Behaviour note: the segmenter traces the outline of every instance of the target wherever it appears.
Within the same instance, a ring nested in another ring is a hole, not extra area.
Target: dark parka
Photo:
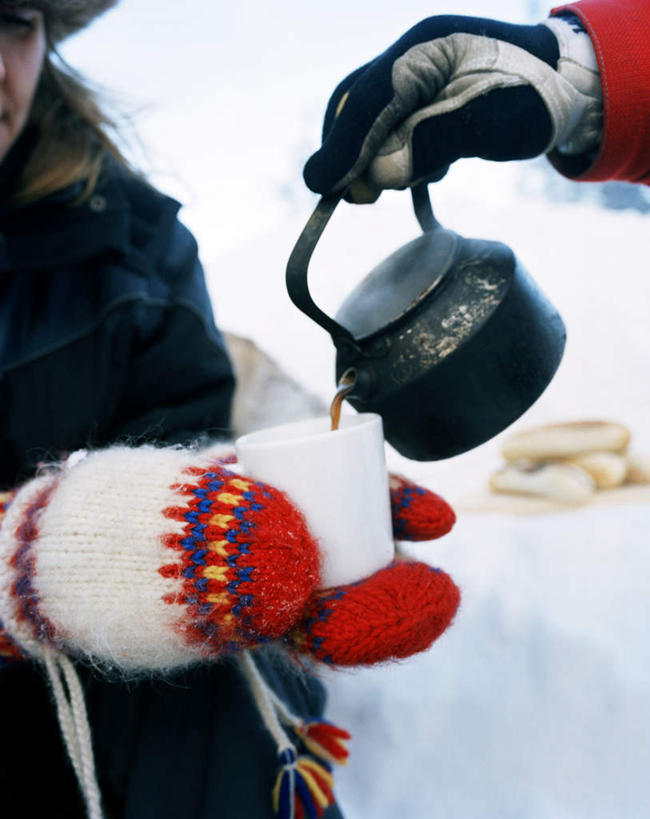
[[[227,436],[234,379],[221,336],[214,323],[194,239],[176,218],[179,204],[108,162],[96,193],[82,205],[74,204],[81,190],[72,188],[38,203],[0,212],[0,488],[7,488],[32,475],[38,463],[87,446],[103,446],[115,441],[180,443]],[[106,681],[88,669],[83,672],[99,778],[108,817],[132,819],[254,819],[271,816],[270,794],[278,766],[274,747],[265,733],[248,691],[233,664],[225,660],[161,679],[134,682]],[[72,769],[66,756],[42,671],[25,662],[0,672],[0,789],[4,816],[81,817],[85,815]],[[264,655],[257,663],[294,712],[307,716],[321,713],[324,698],[320,685]],[[4,183],[15,162],[3,162]],[[341,816],[335,805],[326,817]]]

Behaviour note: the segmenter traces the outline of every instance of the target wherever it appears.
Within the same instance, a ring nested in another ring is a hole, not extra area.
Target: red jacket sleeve
[[[552,15],[568,11],[578,16],[584,23],[591,37],[600,67],[604,99],[603,135],[599,151],[595,160],[585,172],[575,174],[556,151],[550,159],[559,171],[582,181],[622,180],[650,185],[650,2],[646,0],[581,0],[581,1],[552,9]]]

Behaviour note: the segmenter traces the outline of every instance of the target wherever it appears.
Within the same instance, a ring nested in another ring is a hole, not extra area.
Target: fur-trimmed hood
[[[35,9],[43,13],[47,32],[53,42],[59,42],[71,34],[83,28],[104,12],[117,4],[118,0],[4,0],[3,5],[9,8],[28,8]]]

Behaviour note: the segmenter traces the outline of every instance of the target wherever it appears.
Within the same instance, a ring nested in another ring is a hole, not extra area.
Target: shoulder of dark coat
[[[179,202],[157,190],[143,179],[107,157],[98,183],[91,196],[81,201],[82,185],[72,186],[37,202],[0,214],[0,271],[53,271],[86,264],[94,265],[99,258],[117,260],[144,274],[150,274],[162,266],[161,273],[173,271],[166,260],[178,260],[179,252],[185,260],[198,254],[195,240],[178,219]]]
[[[156,323],[170,316],[193,316],[202,325],[202,337],[222,348],[194,238],[178,219],[179,203],[116,164],[110,162],[91,197],[79,205],[79,190],[70,189],[40,202],[0,216],[0,350],[0,369],[19,366],[120,321],[144,334],[155,332]],[[25,315],[30,317],[32,329],[25,333]]]
[[[178,213],[181,207],[180,203],[156,189],[144,179],[119,166],[112,160],[108,160],[96,191],[87,203],[89,210],[105,208],[107,215],[111,213],[119,214],[123,232],[115,235],[114,248],[128,258],[135,254],[142,257],[145,267],[161,265],[169,271],[173,271],[178,253],[197,255],[196,240],[178,219]]]
[[[160,192],[141,178],[111,163],[95,194],[106,198],[106,209],[118,208],[123,219],[122,226],[123,233],[115,232],[116,241],[107,259],[107,264],[99,266],[109,278],[119,270],[123,288],[138,290],[141,305],[165,305],[190,311],[201,320],[211,338],[215,333],[212,310],[198,253],[197,242],[192,234],[178,218],[180,204],[174,199]]]

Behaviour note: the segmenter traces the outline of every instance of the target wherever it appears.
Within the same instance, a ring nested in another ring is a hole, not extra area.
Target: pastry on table
[[[593,480],[597,489],[602,490],[616,488],[624,483],[628,474],[629,466],[627,458],[623,455],[612,452],[590,452],[567,459],[564,463],[581,467],[589,473]]]
[[[516,464],[509,464],[490,477],[489,486],[495,492],[533,496],[550,499],[564,503],[581,503],[587,501],[594,493],[596,485],[590,474],[580,466],[569,464],[537,464],[529,462],[520,462]]]
[[[506,441],[502,451],[507,462],[515,462],[525,458],[536,462],[573,458],[589,453],[606,452],[622,454],[626,451],[630,438],[630,432],[624,425],[606,421],[581,421],[547,425],[518,433]]]
[[[637,453],[631,453],[626,457],[627,467],[626,483],[631,484],[650,484],[650,457],[645,455],[641,455]]]

